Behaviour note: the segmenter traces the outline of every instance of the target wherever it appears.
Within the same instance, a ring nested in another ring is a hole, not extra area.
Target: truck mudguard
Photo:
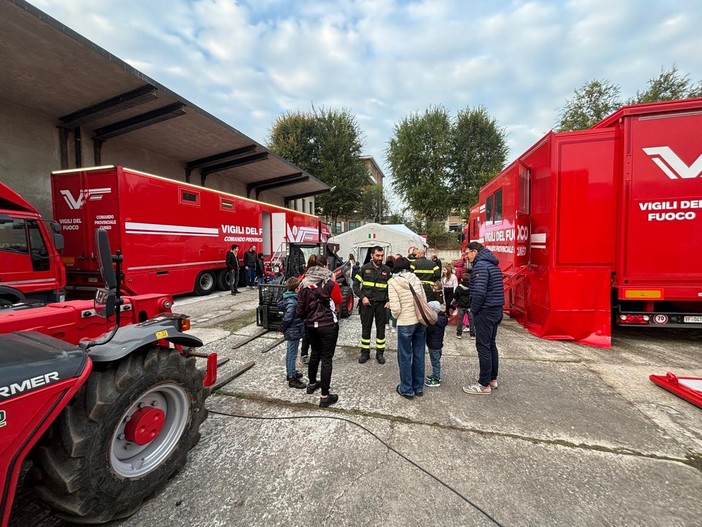
[[[132,352],[145,346],[154,344],[160,340],[165,340],[177,345],[192,347],[198,347],[203,346],[203,342],[197,337],[180,332],[174,324],[174,319],[170,317],[157,317],[157,318],[138,324],[120,327],[113,338],[107,343],[90,347],[89,355],[94,363],[101,363],[119,360]]]

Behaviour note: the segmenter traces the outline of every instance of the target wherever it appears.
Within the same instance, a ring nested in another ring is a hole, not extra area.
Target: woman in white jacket
[[[397,393],[410,400],[415,396],[422,396],[424,387],[426,328],[419,323],[415,311],[415,301],[410,286],[418,296],[426,298],[424,290],[420,281],[410,270],[410,263],[406,258],[402,257],[395,260],[395,277],[388,283],[389,303],[392,314],[397,320],[397,333],[398,337],[397,352],[400,375],[400,383],[396,389]]]

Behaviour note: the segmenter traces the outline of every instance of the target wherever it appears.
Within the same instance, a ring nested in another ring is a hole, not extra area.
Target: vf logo
[[[60,190],[60,192],[70,209],[77,210],[81,208],[88,200],[93,201],[97,201],[102,199],[103,195],[111,193],[111,188],[99,188],[95,189],[80,190],[77,199],[71,194],[70,190]]]
[[[698,177],[702,171],[702,154],[689,166],[679,158],[677,154],[668,146],[643,148],[643,151],[652,158],[653,162],[672,180],[679,179],[692,179]]]

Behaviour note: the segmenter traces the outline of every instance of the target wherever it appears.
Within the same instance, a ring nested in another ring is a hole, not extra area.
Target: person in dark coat
[[[492,389],[497,389],[498,363],[498,350],[496,346],[496,339],[497,329],[503,317],[504,293],[502,272],[499,266],[499,261],[491,251],[478,242],[469,242],[468,247],[468,257],[473,265],[471,275],[470,286],[471,302],[470,309],[477,337],[476,344],[480,367],[480,374],[477,382],[463,389],[464,393],[486,395],[491,394]]]
[[[244,264],[246,272],[247,283],[247,287],[251,289],[255,287],[254,286],[256,275],[257,260],[258,258],[257,253],[255,249],[255,245],[252,245],[248,251],[244,255]]]
[[[332,372],[332,362],[339,333],[338,310],[342,300],[342,295],[338,283],[334,280],[332,272],[328,270],[326,257],[320,254],[316,260],[316,264],[305,271],[305,275],[299,288],[299,301],[296,314],[305,320],[311,348],[311,354],[308,369],[309,382],[307,386],[307,393],[312,394],[321,387],[320,407],[328,407],[336,403],[339,398],[337,394],[330,393],[330,387]],[[317,374],[321,362],[321,377],[318,383]]]
[[[234,295],[240,292],[237,288],[239,279],[239,275],[240,265],[238,259],[239,246],[235,244],[231,244],[231,249],[227,252],[225,262],[229,273],[229,277],[231,294]]]
[[[287,344],[286,365],[286,377],[289,387],[299,389],[306,388],[307,384],[300,380],[302,374],[295,369],[298,347],[300,340],[305,334],[305,321],[297,315],[298,298],[296,290],[299,284],[299,279],[296,277],[291,277],[284,284],[286,290],[283,294],[281,299],[278,303],[279,310],[283,312],[283,317],[279,329],[283,334]]]
[[[466,316],[468,314],[467,328],[468,327],[471,339],[475,339],[475,328],[470,316],[470,273],[466,272],[461,277],[461,282],[456,288],[454,292],[453,302],[457,309],[457,321],[456,338],[462,338],[463,327]]]
[[[264,254],[259,252],[257,256],[256,267],[256,273],[257,281],[259,285],[265,283],[264,264]]]
[[[441,365],[440,361],[444,342],[445,329],[448,323],[448,318],[442,309],[442,306],[436,301],[431,301],[427,305],[438,313],[437,323],[426,328],[426,343],[432,367],[432,374],[426,378],[425,385],[429,387],[438,387],[441,383]]]

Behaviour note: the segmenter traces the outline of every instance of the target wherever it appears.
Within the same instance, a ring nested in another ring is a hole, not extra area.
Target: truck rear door
[[[702,138],[699,132],[702,128],[702,107],[673,113],[636,115],[625,117],[623,144],[624,153],[622,199],[623,214],[617,260],[618,264],[616,279],[620,299],[661,300],[702,300],[702,188]]]

